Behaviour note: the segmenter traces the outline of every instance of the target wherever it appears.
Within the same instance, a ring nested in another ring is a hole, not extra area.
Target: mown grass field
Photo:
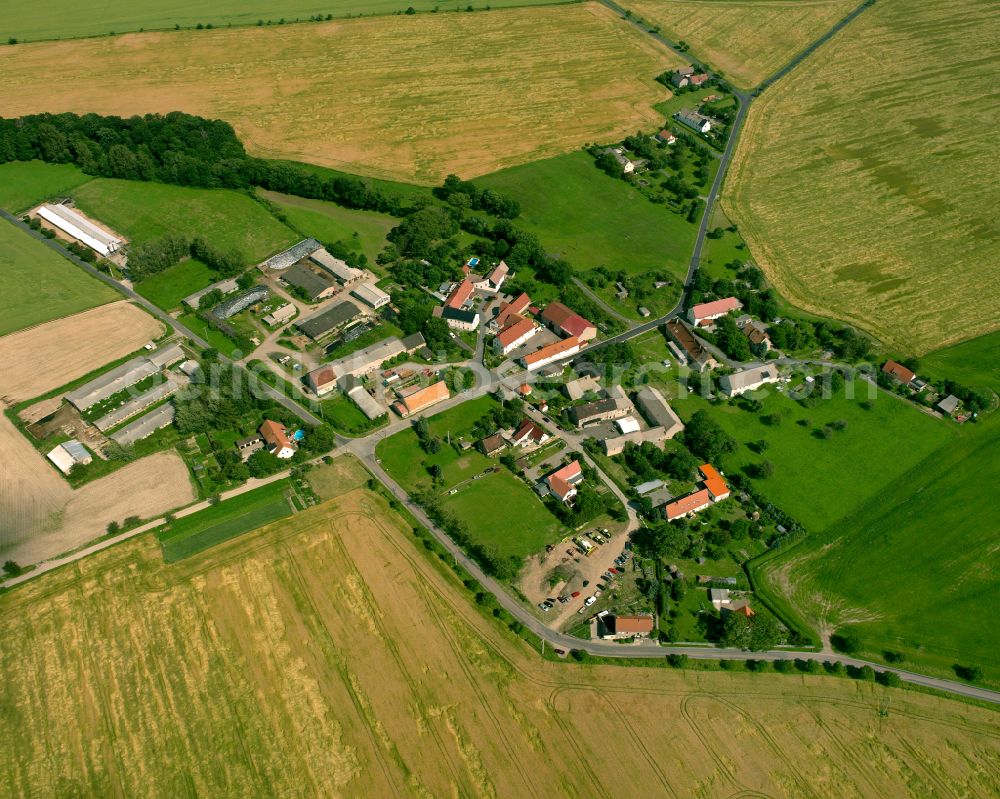
[[[81,209],[133,241],[147,242],[169,233],[189,236],[202,235],[219,249],[239,248],[250,260],[259,261],[297,240],[297,234],[274,218],[264,207],[247,196],[236,192],[219,189],[202,189],[155,183],[100,178],[93,180],[73,191],[72,195]]]
[[[683,218],[651,202],[633,187],[600,171],[588,153],[580,151],[505,170],[483,177],[476,184],[492,188],[517,200],[522,208],[517,224],[538,236],[548,251],[566,258],[580,271],[602,266],[631,273],[665,270],[680,279],[684,277],[697,229]]]
[[[56,199],[69,193],[75,188],[92,179],[72,164],[50,164],[37,161],[25,162],[15,161],[0,164],[0,208],[12,213],[20,213],[48,199]]]
[[[809,409],[778,391],[757,392],[764,406],[758,415],[728,404],[713,406],[695,393],[672,404],[684,421],[703,408],[742,445],[736,453],[725,457],[724,465],[728,472],[741,471],[745,465],[769,460],[775,468],[772,477],[758,481],[758,487],[770,500],[813,531],[835,529],[839,519],[854,512],[937,449],[956,442],[955,426],[932,418],[885,392],[878,392],[869,411],[860,404],[869,398],[869,385],[860,380],[853,384],[853,400],[841,393]],[[846,429],[834,433],[830,439],[818,438],[817,431],[838,419],[847,422]],[[770,446],[761,454],[756,454],[745,445],[764,439]],[[775,426],[762,423],[762,417],[778,414],[781,422]]]
[[[877,2],[802,64],[791,77],[768,89],[753,105],[724,190],[723,205],[748,242],[756,258],[783,296],[810,312],[845,319],[885,340],[894,349],[919,354],[997,329],[1000,282],[1000,230],[990,209],[1000,206],[1000,184],[994,178],[998,150],[994,127],[995,62],[981,56],[995,39],[1000,11],[994,4],[952,1]]]
[[[469,3],[441,3],[430,0],[408,0],[405,4],[395,0],[227,0],[221,2],[202,0],[172,0],[168,2],[130,2],[126,0],[104,0],[97,14],[67,0],[56,0],[49,8],[51,14],[39,15],[26,6],[6,8],[1,30],[4,43],[11,35],[23,42],[44,39],[95,36],[128,32],[173,29],[177,24],[186,29],[200,24],[218,26],[256,26],[259,20],[275,25],[281,20],[290,23],[320,14],[338,17],[400,14],[410,7],[418,11],[465,11]],[[492,0],[488,3],[480,1],[471,4],[475,10],[513,6],[550,5],[569,0]]]
[[[183,298],[213,283],[214,274],[205,264],[194,259],[188,259],[148,278],[135,285],[136,292],[160,307],[168,310],[180,307]]]
[[[953,678],[953,664],[979,664],[991,684],[1000,686],[1000,635],[983,617],[983,598],[993,594],[1000,563],[996,532],[1000,505],[994,486],[1000,484],[1000,417],[995,411],[977,424],[964,424],[946,443],[899,476],[830,529],[755,567],[766,590],[782,597],[804,618],[824,633],[849,624],[858,628],[868,657],[882,659],[885,651],[898,652],[919,669]],[[995,354],[1000,334],[992,334],[925,357],[921,374],[949,375],[974,386],[1000,391],[1000,373]],[[896,442],[899,453],[908,452],[912,442]]]
[[[3,47],[0,58],[5,79],[0,91],[0,104],[8,116],[47,110],[128,114],[178,110],[230,121],[251,151],[261,156],[305,161],[373,176],[436,183],[450,171],[468,177],[571,150],[591,141],[613,139],[659,120],[651,106],[667,93],[653,78],[680,60],[601,5],[590,3],[474,14],[428,14],[273,27],[138,34],[117,37]]]
[[[8,333],[85,310],[118,299],[118,294],[16,226],[4,220],[0,220],[0,274],[4,282],[4,289],[0,294],[0,336]]]
[[[375,212],[350,209],[328,202],[303,198],[267,191],[260,191],[260,195],[279,208],[294,228],[324,243],[343,241],[350,248],[364,253],[373,264],[376,257],[386,244],[386,234],[400,222],[393,217]]]
[[[165,562],[170,563],[187,558],[239,535],[291,515],[292,509],[285,495],[291,487],[287,480],[279,480],[174,521],[157,533]]]
[[[376,451],[384,469],[408,491],[431,487],[433,482],[427,470],[431,464],[442,467],[441,484],[435,489],[440,497],[442,506],[467,524],[472,537],[483,544],[495,546],[500,554],[522,557],[538,552],[547,544],[562,538],[565,532],[558,520],[549,512],[529,487],[501,467],[499,472],[486,474],[486,470],[499,465],[497,460],[488,458],[475,449],[456,451],[459,436],[471,441],[468,431],[496,402],[490,398],[485,397],[465,403],[429,419],[432,434],[445,439],[450,431],[454,447],[444,445],[438,453],[430,455],[423,451],[413,430],[405,430],[380,442]]]
[[[741,88],[752,88],[779,69],[859,4],[852,0],[745,0],[636,0],[627,5],[636,15],[661,27],[664,35],[675,41],[685,41],[690,47],[691,53]]]
[[[76,795],[167,797],[210,796],[401,796],[768,795],[932,796],[946,784],[967,797],[988,797],[1000,791],[995,765],[1000,749],[994,712],[918,693],[889,689],[890,719],[876,717],[888,689],[835,678],[578,665],[548,661],[478,610],[451,572],[412,543],[409,524],[390,512],[382,497],[360,489],[176,564],[164,565],[152,535],[115,547],[0,596],[0,634],[20,644],[1,649],[5,793],[13,797]]]

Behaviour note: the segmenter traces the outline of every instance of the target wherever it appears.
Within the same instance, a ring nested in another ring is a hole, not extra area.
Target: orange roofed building
[[[703,485],[709,492],[712,498],[713,502],[718,502],[723,500],[730,496],[730,490],[720,473],[710,464],[706,463],[699,466],[699,470],[703,477]]]
[[[285,427],[281,423],[266,419],[261,425],[258,430],[265,443],[268,452],[281,459],[289,459],[294,456],[296,449],[295,445],[288,435]]]
[[[400,416],[405,418],[410,415],[439,402],[448,399],[450,395],[446,382],[442,380],[427,387],[412,393],[401,400],[394,403],[393,407]]]
[[[577,485],[582,482],[584,478],[579,460],[575,460],[553,472],[544,479],[551,493],[564,503],[569,502],[577,493]]]
[[[686,517],[706,508],[713,503],[708,489],[702,489],[668,503],[664,507],[664,512],[668,521]]]
[[[574,336],[546,346],[532,353],[520,357],[520,361],[525,368],[530,371],[541,368],[550,363],[563,357],[567,357],[579,351],[580,343]]]

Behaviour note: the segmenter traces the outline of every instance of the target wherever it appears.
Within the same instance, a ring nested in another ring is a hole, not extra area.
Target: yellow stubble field
[[[755,86],[783,66],[858,4],[855,0],[635,0],[626,6],[649,22],[660,26],[664,34],[676,42],[682,40],[690,46],[692,53],[740,87],[747,88]]]
[[[398,16],[267,28],[138,34],[102,39],[32,44],[0,49],[0,105],[7,116],[43,111],[67,111],[125,115],[176,110],[229,121],[255,154],[290,158],[377,176],[434,183],[451,171],[467,177],[574,149],[591,141],[612,139],[662,121],[650,106],[669,95],[653,78],[681,61],[601,5],[587,3],[557,7]]]
[[[806,310],[847,320],[876,335],[897,351],[919,354],[994,330],[1000,325],[1000,230],[993,211],[1000,205],[1000,183],[996,179],[996,59],[988,56],[1000,30],[1000,8],[996,4],[955,0],[881,0],[869,8],[789,75],[764,92],[753,104],[723,192],[723,208],[747,240],[757,261],[784,295]]]
[[[547,662],[476,610],[454,576],[416,549],[404,523],[376,494],[358,487],[329,502],[172,566],[162,564],[155,538],[141,537],[0,596],[0,635],[18,645],[1,649],[0,732],[6,742],[4,795],[281,796],[475,796],[479,797],[688,796],[991,796],[1000,791],[1000,741],[995,712],[920,694],[892,690],[889,717],[879,716],[887,689],[835,678],[693,672]]]

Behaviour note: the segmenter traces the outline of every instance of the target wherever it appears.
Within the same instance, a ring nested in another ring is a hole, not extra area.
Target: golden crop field
[[[753,104],[724,192],[722,205],[749,242],[753,254],[783,294],[806,310],[846,319],[885,340],[893,348],[918,354],[993,330],[1000,324],[1000,232],[994,211],[1000,204],[1000,183],[996,179],[996,57],[988,57],[1000,33],[1000,5],[959,0],[880,0]]]
[[[1,597],[0,704],[4,796],[146,796],[415,797],[740,796],[796,797],[995,796],[1000,789],[1000,738],[995,711],[893,689],[888,717],[879,717],[887,689],[835,678],[693,672],[547,662],[479,612],[451,573],[413,546],[405,525],[377,495],[357,487],[336,499],[170,567],[163,564],[154,537],[144,536],[24,585]]]
[[[31,44],[0,49],[0,105],[7,116],[43,111],[69,111],[124,115],[179,110],[229,121],[254,153],[289,158],[376,176],[435,183],[450,171],[469,177],[576,148],[588,142],[611,139],[663,121],[650,106],[668,96],[654,76],[680,63],[676,57],[597,3],[560,7],[398,16],[281,27],[143,34],[79,41]]]
[[[661,27],[664,35],[675,41],[682,40],[689,45],[693,54],[727,76],[732,83],[743,88],[756,86],[790,60],[858,5],[858,0],[631,0],[625,5],[644,19]]]

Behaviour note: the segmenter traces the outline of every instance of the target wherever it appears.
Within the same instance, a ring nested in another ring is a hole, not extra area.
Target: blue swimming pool
[[[305,437],[304,431],[300,429],[295,431],[293,435],[294,440],[300,441]]]

